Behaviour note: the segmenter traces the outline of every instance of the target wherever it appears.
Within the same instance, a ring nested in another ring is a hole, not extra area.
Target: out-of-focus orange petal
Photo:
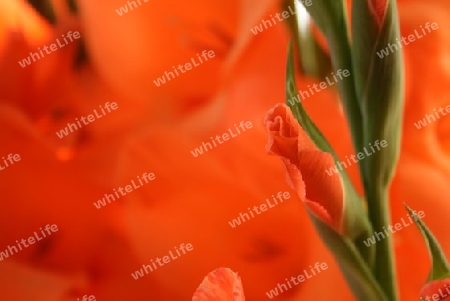
[[[17,1],[1,1],[0,6],[0,19],[5,22],[0,24],[0,69],[9,76],[3,76],[0,82],[0,102],[15,105],[25,112],[32,121],[37,121],[40,115],[48,113],[50,107],[57,102],[64,102],[71,93],[66,90],[63,97],[55,97],[56,91],[60,91],[68,77],[74,73],[73,67],[74,55],[79,42],[70,43],[63,48],[49,54],[43,55],[43,47],[55,42],[57,38],[61,38],[61,34],[66,34],[69,30],[73,32],[78,29],[75,25],[64,22],[53,27],[34,10],[26,1],[19,0]],[[41,57],[35,61],[29,58],[31,52]],[[30,65],[23,61],[29,59]]]
[[[219,86],[220,78],[220,68],[235,39],[238,1],[222,2],[199,1],[188,4],[179,0],[170,2],[140,1],[141,4],[131,10],[126,0],[106,0],[94,2],[82,0],[79,4],[80,13],[84,24],[87,46],[92,62],[103,76],[114,86],[131,97],[137,97],[146,101],[181,103],[201,99],[207,102]],[[184,73],[178,70],[179,76],[158,87],[152,82],[163,76],[165,72],[174,72],[173,67],[190,63],[192,58],[198,63],[197,53],[201,54],[203,50],[213,50],[216,56]],[[129,11],[121,16],[115,11],[125,6]]]
[[[281,2],[276,0],[262,0],[257,3],[251,0],[241,0],[239,3],[239,15],[237,32],[236,37],[237,37],[227,62],[227,69],[230,70],[240,65],[237,62],[244,56],[248,55],[249,50],[251,51],[249,46],[255,41],[255,36],[250,29],[253,28],[261,23],[263,19],[268,19],[271,13],[275,14],[281,12],[282,13]],[[273,28],[269,28],[261,34],[265,35],[270,31],[279,31]],[[288,25],[280,23],[274,26],[281,28]],[[259,60],[254,60],[260,62]]]
[[[245,301],[244,293],[241,280],[239,276],[231,270],[227,268],[220,268],[213,271],[206,276],[194,294],[192,301]]]
[[[69,295],[71,291],[81,287],[82,282],[53,273],[51,273],[36,269],[13,262],[3,262],[2,260],[0,267],[0,288],[2,300],[38,301],[60,301],[65,297]]]
[[[404,123],[403,147],[410,153],[434,165],[446,170],[446,173],[450,174],[450,150],[449,146],[450,138],[448,127],[449,113],[446,113],[445,109],[449,104],[450,92],[442,87],[450,85],[450,55],[448,51],[450,46],[449,11],[443,3],[432,5],[414,1],[399,5],[400,12],[402,37],[414,34],[415,29],[420,33],[422,27],[428,22],[436,22],[440,27],[408,45],[404,46],[407,84],[406,89]],[[418,129],[415,124],[424,120],[428,124]],[[444,116],[439,112],[439,108],[444,108]],[[425,56],[429,59],[425,61],[418,59]],[[419,145],[425,145],[428,147],[416,147]]]
[[[290,110],[285,104],[279,104],[269,111],[265,119],[265,123],[269,133],[269,141],[267,145],[268,153],[280,156],[286,168],[288,178],[296,189],[301,188],[300,190],[296,190],[299,196],[303,201],[310,200],[304,204],[312,211],[320,217],[328,217],[324,221],[329,223],[331,218],[331,226],[338,231],[341,231],[343,207],[343,197],[340,176],[334,173],[330,176],[325,172],[330,168],[334,168],[334,160],[330,154],[320,151],[313,143],[300,126]],[[299,184],[300,181],[304,182],[305,192],[303,190],[303,185]],[[311,205],[311,203],[317,203],[317,205]],[[299,170],[295,170],[294,166]]]
[[[111,220],[111,211],[96,211],[92,204],[109,186],[105,184],[93,184],[78,173],[78,168],[89,168],[95,174],[92,162],[73,161],[65,162],[59,161],[55,156],[53,148],[49,146],[27,117],[20,111],[5,105],[0,105],[0,126],[4,129],[0,134],[0,156],[5,156],[11,153],[20,155],[21,160],[3,170],[0,174],[0,180],[2,184],[2,192],[7,197],[7,201],[0,213],[0,225],[5,228],[16,224],[20,219],[20,225],[2,234],[0,241],[1,248],[14,244],[15,240],[32,236],[34,232],[47,224],[57,224],[58,231],[41,242],[35,244],[13,255],[14,259],[20,261],[35,261],[53,268],[66,271],[82,270],[93,258],[94,250],[101,246],[109,227]],[[68,261],[67,254],[75,254],[73,250],[80,250]]]
[[[272,27],[255,36],[247,29],[252,36],[246,43],[246,47],[230,70],[228,75],[229,77],[225,85],[223,93],[225,96],[226,106],[223,107],[222,116],[228,121],[235,119],[247,119],[251,116],[261,122],[261,118],[267,111],[271,107],[275,104],[281,102],[285,99],[284,87],[285,83],[285,77],[278,74],[285,74],[286,63],[287,47],[289,39],[286,25],[281,22]]]
[[[51,35],[51,29],[49,24],[37,13],[35,11],[27,1],[23,0],[17,0],[13,1],[0,1],[0,56],[7,40],[8,35],[11,31],[16,32],[23,32],[25,38],[31,44],[36,46],[44,40],[48,39]]]
[[[246,280],[246,297],[257,300],[265,298],[265,292],[273,288],[280,280],[300,273],[310,262],[310,245],[304,247],[304,242],[312,232],[312,227],[301,204],[285,183],[282,170],[277,158],[269,156],[264,152],[264,129],[260,120],[259,127],[255,122],[255,127],[196,158],[189,152],[214,136],[228,129],[222,128],[208,136],[192,139],[180,128],[150,128],[131,139],[124,151],[124,158],[120,172],[124,184],[144,172],[155,172],[156,179],[119,200],[125,207],[130,240],[137,255],[145,263],[168,252],[183,243],[192,243],[194,250],[151,273],[167,288],[177,294],[178,300],[190,298],[204,275],[219,266],[227,266],[236,271]],[[290,198],[239,226],[232,228],[229,223],[241,213],[248,213],[248,209],[263,203],[280,191],[290,191]],[[300,285],[281,295],[280,300],[289,299],[299,291]],[[177,142],[177,148],[167,147],[175,138]],[[301,239],[291,239],[292,235],[300,235]],[[311,229],[297,233],[295,229]],[[161,233],[172,233],[162,237]],[[175,281],[178,285],[173,287]]]

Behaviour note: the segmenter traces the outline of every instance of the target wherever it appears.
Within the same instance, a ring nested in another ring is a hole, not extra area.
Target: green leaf
[[[355,76],[353,73],[351,48],[349,42],[347,20],[345,6],[343,0],[314,0],[312,5],[303,5],[319,29],[324,35],[328,43],[330,51],[334,71],[340,70],[348,70],[351,76],[345,80],[339,81],[338,85],[341,96],[341,100],[344,107],[351,131],[353,144],[357,152],[361,151],[363,147],[362,116],[361,109],[357,97],[354,80]],[[290,0],[290,3],[295,3],[295,0]]]
[[[448,261],[445,256],[439,243],[432,233],[425,224],[415,212],[409,207],[405,204],[406,208],[413,218],[417,226],[421,232],[427,244],[430,255],[432,259],[432,268],[427,282],[444,279],[450,277],[450,267]]]
[[[351,240],[338,234],[333,229],[316,217],[313,213],[309,212],[312,219],[322,239],[327,246],[333,253],[343,273],[345,278],[357,300],[372,301],[386,301],[388,300],[375,279],[374,278],[369,267],[353,244]]]
[[[292,42],[289,45],[287,65],[286,72],[286,94],[287,100],[286,102],[293,112],[294,115],[308,135],[313,141],[320,150],[332,154],[336,159],[337,157],[334,151],[326,140],[324,136],[309,117],[304,108],[298,90],[295,80],[295,68],[293,52],[294,52]]]

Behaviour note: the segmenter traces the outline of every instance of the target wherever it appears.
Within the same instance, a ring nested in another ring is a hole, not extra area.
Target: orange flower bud
[[[421,299],[423,301],[433,301],[446,300],[450,300],[450,278],[449,278],[442,280],[438,280],[432,281],[428,283],[422,288],[420,293]]]
[[[300,198],[310,211],[323,221],[328,224],[338,232],[342,234],[343,200],[343,190],[341,184],[341,179],[339,174],[327,175],[326,170],[335,166],[332,155],[328,153],[320,151],[300,126],[290,110],[285,104],[279,104],[272,108],[268,113],[265,119],[265,124],[269,133],[269,141],[266,147],[268,153],[280,156],[284,165],[287,175],[288,184],[295,190]]]

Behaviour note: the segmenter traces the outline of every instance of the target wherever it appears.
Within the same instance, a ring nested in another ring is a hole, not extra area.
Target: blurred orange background
[[[18,153],[22,159],[0,171],[1,208],[0,213],[0,253],[49,224],[58,225],[58,231],[0,262],[0,300],[39,301],[81,299],[85,295],[94,295],[97,300],[141,300],[170,301],[189,300],[206,274],[219,267],[227,267],[240,274],[247,300],[267,300],[266,292],[317,262],[327,262],[329,269],[279,295],[276,300],[354,300],[331,253],[323,245],[298,198],[288,185],[279,158],[265,154],[267,135],[263,122],[266,112],[276,104],[285,102],[285,67],[289,33],[286,22],[280,22],[256,35],[249,30],[283,9],[278,1],[151,1],[145,2],[121,16],[115,11],[128,4],[123,0],[77,0],[75,13],[63,0],[53,0],[52,23],[40,13],[49,7],[40,2],[32,6],[25,0],[1,0],[0,5],[0,157]],[[450,235],[447,230],[450,211],[450,117],[443,118],[419,130],[413,124],[435,109],[450,105],[450,6],[446,0],[398,0],[402,35],[407,35],[427,22],[438,22],[439,29],[404,48],[406,87],[402,148],[398,169],[390,193],[393,224],[406,217],[403,202],[427,215],[424,220],[450,256]],[[393,235],[401,300],[416,300],[429,272],[430,262],[425,245],[416,227],[409,227]],[[304,100],[308,111],[342,159],[353,152],[348,128],[334,86]],[[230,227],[228,222],[279,192],[290,191],[291,198],[235,228]],[[214,50],[215,57],[158,87],[153,81],[175,66],[189,62],[204,50]],[[252,128],[195,158],[190,152],[217,135],[221,135],[242,121],[251,121]],[[82,37],[24,67],[17,63],[44,45],[49,45],[70,31],[78,31]],[[164,256],[182,244],[193,244],[193,250],[136,280],[130,275],[156,258]],[[108,102],[116,102],[118,108],[62,138],[54,134],[76,119],[88,115]],[[99,209],[94,204],[115,189],[125,186],[144,173],[154,173],[154,180]],[[321,80],[299,74],[298,85],[301,90]],[[362,193],[357,167],[353,165],[348,170],[357,188]]]

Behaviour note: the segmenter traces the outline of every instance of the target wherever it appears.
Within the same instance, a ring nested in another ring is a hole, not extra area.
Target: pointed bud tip
[[[381,26],[381,25],[384,21],[389,1],[390,0],[368,0],[370,8],[374,14],[377,20],[378,25]]]

